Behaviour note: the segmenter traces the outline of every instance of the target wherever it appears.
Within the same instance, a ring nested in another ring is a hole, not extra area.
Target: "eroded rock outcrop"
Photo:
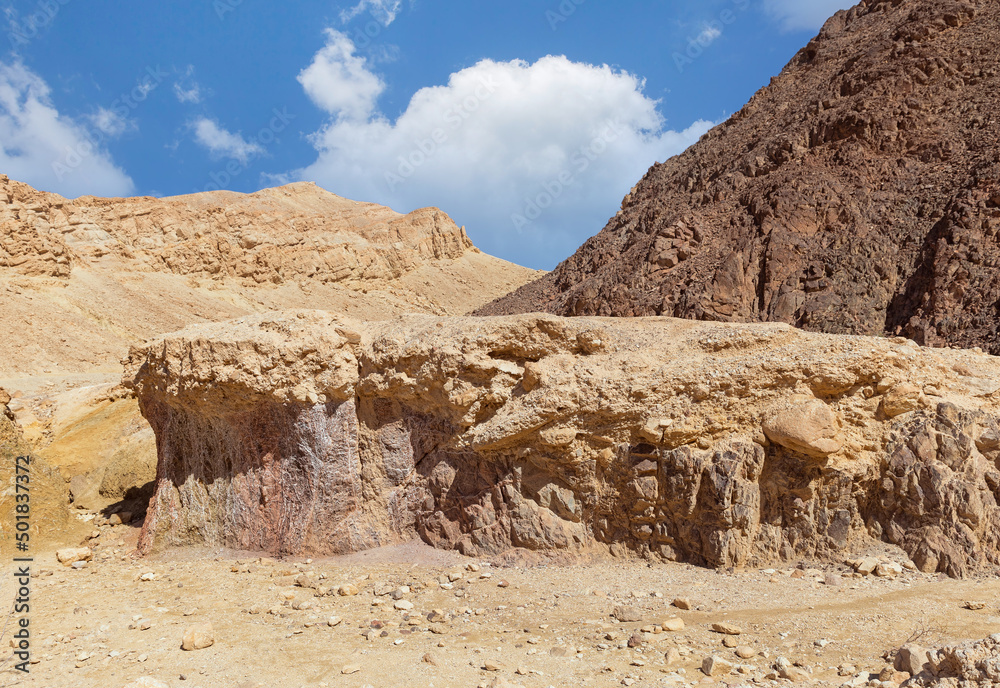
[[[995,634],[981,641],[952,645],[928,652],[919,648],[915,652],[911,652],[911,648],[903,647],[897,655],[897,663],[901,663],[915,676],[911,685],[933,688],[993,688],[1000,684],[1000,634]]]
[[[193,327],[131,351],[125,374],[158,438],[157,489],[140,540],[143,551],[165,544],[202,543],[282,553],[348,552],[419,536],[433,545],[477,555],[512,549],[581,551],[595,546],[711,566],[756,565],[799,557],[840,555],[875,538],[901,545],[922,569],[961,575],[1000,563],[1000,360],[976,352],[921,349],[909,341],[810,334],[782,325],[733,326],[666,319],[567,319],[544,315],[447,319],[420,315],[361,325],[326,313],[301,311]],[[918,407],[892,416],[883,412],[885,396],[905,382],[919,388]]]
[[[620,210],[601,231],[551,273],[478,312],[489,315],[545,311],[563,315],[666,316],[729,322],[782,321],[813,331],[861,334],[902,334],[926,345],[978,346],[1000,354],[996,304],[1000,298],[1000,153],[996,95],[1000,82],[996,51],[1000,5],[983,0],[866,0],[829,18],[821,32],[739,111],[681,155],[653,166],[624,199]]]

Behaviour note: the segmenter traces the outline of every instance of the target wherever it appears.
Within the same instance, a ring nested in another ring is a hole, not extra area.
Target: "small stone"
[[[788,666],[781,669],[779,672],[780,677],[795,683],[806,681],[810,679],[810,674],[803,669],[795,666]]]
[[[356,585],[350,584],[339,586],[338,593],[341,596],[355,596],[359,594],[359,590]]]
[[[685,627],[685,622],[679,616],[665,620],[661,624],[664,631],[675,632],[683,631]]]
[[[672,602],[672,606],[682,610],[692,610],[692,605],[689,599],[684,597],[678,597]]]
[[[723,646],[727,648],[733,648],[737,647],[738,642],[735,637],[729,636],[725,636],[722,641]]]
[[[749,659],[753,657],[757,654],[755,650],[751,647],[747,646],[740,646],[736,648],[735,653],[739,658],[744,659]]]
[[[665,661],[667,665],[672,665],[681,661],[681,656],[679,652],[676,648],[671,648],[666,651],[665,656]]]
[[[93,557],[93,551],[89,548],[66,548],[57,550],[56,555],[59,562],[69,567],[77,561],[90,561]]]
[[[833,587],[837,587],[842,585],[843,581],[842,577],[837,574],[830,574],[825,577],[824,582],[826,586]]]
[[[343,667],[341,673],[344,675],[350,675],[355,674],[361,671],[361,666],[357,664],[348,664]]]
[[[315,607],[315,601],[310,598],[297,598],[291,602],[292,609],[297,610],[305,611]]]
[[[487,671],[494,672],[498,672],[505,668],[503,664],[496,661],[490,660],[486,660],[483,665],[483,669]]]
[[[414,604],[407,600],[400,600],[395,602],[393,606],[396,610],[403,611],[409,611],[414,608]]]
[[[643,643],[643,635],[640,633],[633,633],[627,642],[628,647],[633,648],[641,647]]]
[[[147,572],[140,575],[140,580],[144,582],[149,582],[155,580],[156,574],[152,572]]]
[[[425,653],[422,658],[422,661],[433,666],[440,667],[441,663],[435,655],[431,653]]]
[[[327,619],[326,623],[330,627],[336,627],[342,623],[342,618],[338,616],[332,616]]]
[[[890,578],[896,577],[902,573],[902,566],[896,563],[887,563],[881,562],[876,566],[875,573],[876,576]]]
[[[627,623],[640,622],[643,618],[643,611],[635,607],[622,605],[615,607],[613,615],[619,622]]]
[[[205,649],[212,646],[215,642],[214,635],[214,629],[209,621],[189,626],[184,633],[182,643],[182,649],[186,651],[191,651]]]
[[[986,609],[986,603],[978,601],[966,601],[963,605],[964,609],[976,611]]]
[[[729,674],[732,669],[732,664],[717,656],[713,655],[704,659],[702,663],[702,670],[704,674],[710,677]]]
[[[721,622],[712,624],[712,630],[717,633],[734,636],[742,634],[742,630],[738,627],[732,624]]]
[[[867,558],[859,561],[855,567],[855,570],[862,575],[869,575],[873,573],[879,564],[878,560],[873,558]]]

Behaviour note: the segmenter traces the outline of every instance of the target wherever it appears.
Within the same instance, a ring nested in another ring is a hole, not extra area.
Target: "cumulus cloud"
[[[339,195],[389,205],[402,211],[435,204],[453,216],[483,250],[532,266],[550,267],[576,249],[585,239],[596,233],[617,210],[622,198],[653,163],[679,153],[705,133],[712,123],[698,121],[682,131],[668,130],[654,100],[643,94],[644,82],[636,76],[613,68],[573,62],[563,56],[549,56],[534,62],[485,60],[451,75],[448,84],[424,88],[415,93],[404,112],[393,122],[375,111],[378,92],[369,85],[380,82],[363,60],[356,62],[345,37],[337,37],[337,55],[350,62],[354,75],[369,74],[366,79],[328,80],[329,94],[320,80],[302,81],[312,99],[332,115],[327,125],[310,138],[319,155],[312,165],[295,173],[298,179],[313,180]],[[344,83],[362,83],[362,91],[352,97]],[[324,64],[331,62],[329,47],[324,50]],[[362,118],[353,115],[366,111],[373,114]]]
[[[50,88],[44,80],[20,63],[0,63],[0,171],[42,190],[55,192],[71,198],[86,194],[113,196],[127,195],[133,192],[134,184],[128,175],[115,164],[103,145],[108,138],[119,134],[129,126],[124,118],[108,110],[100,110],[89,118],[91,126],[59,113],[52,102]]]
[[[223,128],[216,122],[210,119],[202,117],[194,121],[193,128],[196,141],[210,151],[213,155],[232,158],[246,164],[251,158],[264,152],[263,148],[257,143],[245,140],[240,134],[231,132]]]
[[[368,117],[375,107],[377,99],[385,89],[385,83],[368,68],[366,59],[356,54],[354,42],[344,34],[331,29],[326,29],[327,43],[315,56],[312,63],[299,73],[298,80],[311,100],[319,107],[327,112],[349,119],[363,119]]]
[[[389,26],[396,18],[401,8],[402,4],[401,0],[361,0],[358,4],[351,8],[340,13],[340,18],[343,23],[347,23],[362,13],[367,12],[371,14],[374,18],[385,26]]]
[[[780,23],[783,30],[788,31],[804,30],[809,31],[818,31],[828,18],[840,10],[850,8],[857,4],[855,0],[764,0],[764,8],[769,15]]]

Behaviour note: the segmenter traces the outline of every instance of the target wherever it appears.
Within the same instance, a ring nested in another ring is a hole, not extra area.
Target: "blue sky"
[[[97,0],[0,0],[6,23],[0,67],[0,171],[42,189],[67,195],[175,195],[219,188],[245,192],[292,181],[311,180],[342,196],[389,205],[402,212],[436,204],[454,217],[483,251],[532,267],[550,269],[601,228],[649,166],[683,150],[711,126],[736,111],[816,33],[827,16],[852,4],[849,0],[727,0],[619,2],[575,0],[437,3],[426,0],[362,0],[355,2],[211,0],[144,3]]]

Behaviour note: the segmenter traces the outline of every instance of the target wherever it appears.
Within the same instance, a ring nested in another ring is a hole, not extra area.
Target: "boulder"
[[[764,433],[771,442],[811,457],[824,458],[840,450],[843,445],[840,416],[825,403],[817,399],[805,399],[795,398],[789,407],[782,409],[768,417],[763,424]]]
[[[913,676],[920,674],[929,663],[929,652],[924,648],[914,644],[908,644],[903,646],[897,651],[894,663],[894,668],[899,671],[908,673]]]
[[[883,397],[880,404],[881,411],[887,418],[894,418],[905,413],[919,409],[922,405],[923,393],[921,389],[910,383],[901,383],[892,387]]]

